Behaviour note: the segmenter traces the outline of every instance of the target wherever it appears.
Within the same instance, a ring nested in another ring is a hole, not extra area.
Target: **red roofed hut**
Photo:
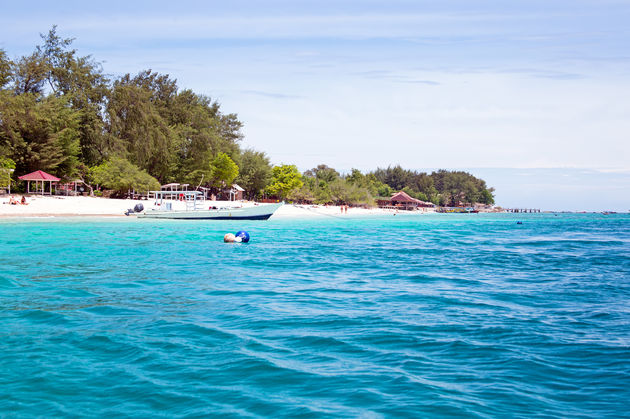
[[[41,170],[36,171],[19,177],[19,179],[27,181],[27,193],[30,193],[30,182],[35,180],[36,184],[36,188],[37,190],[38,181],[42,183],[41,193],[45,195],[45,183],[48,182],[49,184],[49,191],[48,193],[52,195],[52,191],[53,183],[57,184],[56,183],[60,181],[60,179]]]
[[[404,210],[415,210],[421,207],[423,208],[430,207],[435,207],[434,203],[422,201],[414,198],[410,196],[404,191],[400,191],[392,196],[389,201],[379,202],[380,206],[388,208],[392,208]]]

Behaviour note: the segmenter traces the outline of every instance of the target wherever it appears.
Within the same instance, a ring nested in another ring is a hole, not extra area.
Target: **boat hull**
[[[185,220],[268,220],[273,214],[282,204],[269,204],[267,205],[260,205],[248,207],[236,208],[225,208],[213,210],[177,211],[171,211],[153,210],[138,214],[138,218],[166,219]]]

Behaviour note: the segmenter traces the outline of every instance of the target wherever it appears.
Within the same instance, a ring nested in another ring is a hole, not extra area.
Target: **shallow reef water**
[[[630,398],[630,216],[622,214],[461,214],[401,215],[394,217],[336,217],[237,222],[77,218],[0,220],[0,416],[122,416],[331,417],[618,417],[626,415]],[[224,233],[246,230],[252,236],[249,244],[224,244]]]

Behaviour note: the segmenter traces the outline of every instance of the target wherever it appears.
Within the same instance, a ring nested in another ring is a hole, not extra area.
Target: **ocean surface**
[[[240,222],[76,218],[62,219],[0,220],[0,417],[198,417],[202,416],[247,417],[627,417],[630,410],[630,215],[617,214],[487,214],[401,215],[391,217],[298,219]],[[224,233],[247,229],[253,239],[247,244],[223,244]]]

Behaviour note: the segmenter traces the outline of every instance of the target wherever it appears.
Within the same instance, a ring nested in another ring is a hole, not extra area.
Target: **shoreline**
[[[8,203],[9,197],[0,198],[0,219],[93,217],[102,218],[125,218],[125,211],[140,203],[147,209],[151,208],[153,202],[145,200],[115,199],[96,197],[74,196],[31,196],[26,198],[29,205],[12,205]],[[271,219],[313,218],[330,217],[340,218],[362,216],[390,216],[398,214],[415,215],[434,213],[434,209],[427,209],[423,211],[400,211],[388,209],[374,208],[348,207],[347,212],[342,212],[340,206],[285,204],[275,212]],[[211,205],[226,206],[252,206],[255,202],[247,201],[205,201]]]

